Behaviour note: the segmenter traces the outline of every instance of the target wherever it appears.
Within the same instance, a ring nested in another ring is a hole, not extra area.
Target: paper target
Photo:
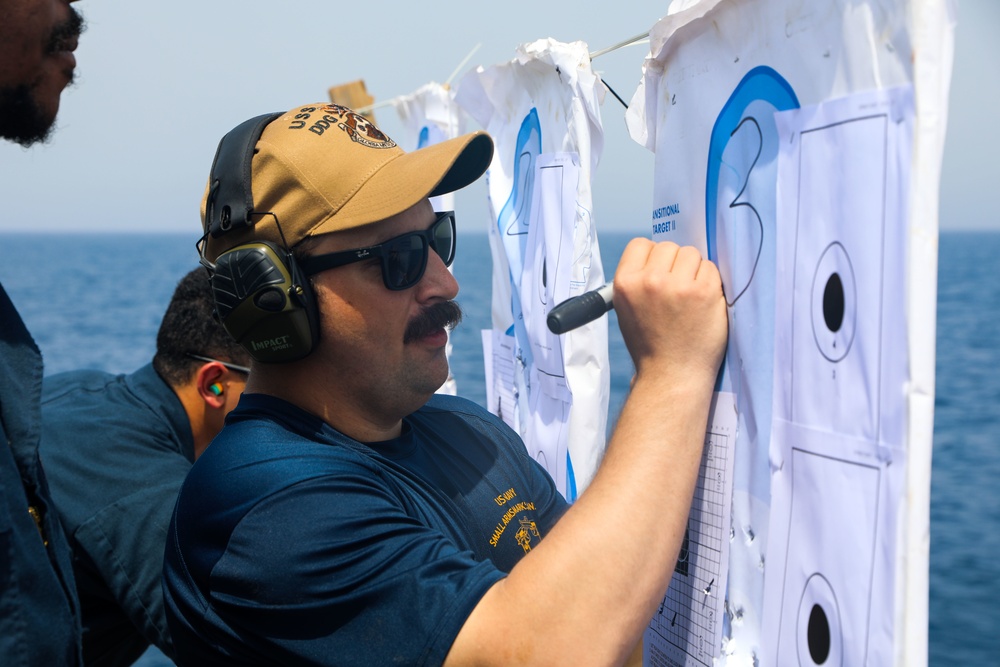
[[[788,523],[779,631],[778,665],[829,666],[864,664],[867,649],[873,575],[878,541],[878,512],[882,471],[875,466],[794,448],[791,459],[791,499],[788,515],[781,520]],[[826,443],[832,451],[842,448],[832,439]],[[825,527],[823,533],[816,533],[817,524]]]
[[[796,235],[792,308],[792,380],[789,419],[797,423],[871,439],[877,438],[881,387],[885,234],[888,167],[885,149],[889,124],[885,115],[874,115],[802,131],[799,137],[796,202]],[[829,177],[830,146],[835,146],[845,166],[865,162],[866,170],[846,168],[838,181]]]

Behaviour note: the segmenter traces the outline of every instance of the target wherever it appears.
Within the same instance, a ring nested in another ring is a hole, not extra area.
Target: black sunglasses
[[[357,262],[376,258],[380,258],[383,281],[387,289],[395,291],[407,289],[418,283],[424,274],[428,262],[429,250],[433,249],[440,257],[446,266],[451,266],[455,252],[455,222],[454,211],[438,212],[435,221],[427,230],[411,232],[392,238],[380,244],[368,247],[336,252],[305,258],[300,264],[305,274],[311,276],[320,272]]]

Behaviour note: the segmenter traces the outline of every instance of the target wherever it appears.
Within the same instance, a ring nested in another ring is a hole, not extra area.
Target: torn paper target
[[[933,406],[933,288],[936,253],[937,198],[953,34],[952,3],[939,0],[880,0],[834,7],[819,0],[745,3],[716,0],[677,0],[650,33],[650,55],[626,116],[632,138],[655,152],[654,194],[650,220],[653,239],[695,245],[719,264],[730,312],[730,340],[720,390],[734,392],[739,413],[733,495],[730,569],[722,640],[708,665],[798,665],[797,634],[789,629],[792,652],[777,660],[777,630],[788,549],[788,494],[771,490],[789,482],[791,447],[878,468],[885,484],[879,507],[878,560],[870,590],[868,664],[922,664],[926,659],[926,529]],[[815,603],[802,612],[815,630],[809,660],[819,663],[824,627],[831,633],[825,665],[837,661],[836,627],[855,622],[843,608],[840,588],[831,580],[838,601],[837,614]],[[773,424],[793,419],[811,425],[803,430],[837,434],[834,442],[775,436]],[[647,665],[677,664],[668,642],[646,632]],[[694,644],[699,637],[683,615],[669,616],[663,630],[682,628]],[[786,113],[796,120],[791,132],[767,131]],[[857,134],[880,129],[885,142],[857,140]],[[789,613],[794,626],[804,591],[799,589]],[[835,546],[834,552],[848,561],[852,554]],[[849,259],[850,267],[824,265]],[[815,532],[829,530],[817,519]]]
[[[604,284],[596,227],[592,218],[591,176],[603,147],[599,105],[605,89],[593,71],[586,43],[563,44],[547,38],[519,46],[514,61],[467,73],[457,86],[456,101],[494,138],[495,150],[487,178],[492,219],[488,229],[493,261],[492,328],[512,337],[514,352],[509,394],[517,401],[512,421],[530,454],[545,465],[560,492],[571,502],[590,483],[604,450],[610,382],[607,345],[607,318],[601,318],[558,338],[546,327],[547,313],[554,304]]]

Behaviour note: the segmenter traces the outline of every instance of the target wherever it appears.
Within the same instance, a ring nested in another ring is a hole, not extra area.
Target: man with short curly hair
[[[193,462],[221,429],[226,415],[236,404],[247,379],[249,356],[214,317],[214,302],[206,271],[200,267],[188,273],[178,284],[160,325],[153,362],[128,375],[116,375],[94,370],[78,370],[47,377],[43,383],[41,456],[54,500],[74,553],[74,572],[81,605],[84,659],[87,664],[130,665],[151,643],[171,657],[174,651],[163,611],[161,576],[166,530],[178,490]]]

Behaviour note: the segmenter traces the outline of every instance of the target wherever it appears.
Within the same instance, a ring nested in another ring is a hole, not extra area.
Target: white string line
[[[624,47],[648,43],[649,31],[637,35],[611,46],[589,54],[591,60]],[[407,96],[405,95],[399,95],[392,98],[356,109],[356,112],[362,114],[381,108],[393,105],[399,100]],[[444,86],[450,86],[451,81],[456,77],[482,45],[482,43],[478,43],[466,56],[459,64],[445,82]]]
[[[612,46],[589,54],[591,61],[600,56],[627,46],[649,43],[649,31],[635,36]],[[615,98],[620,103],[624,106],[627,111],[628,105],[608,83],[598,73],[598,78],[604,86]]]
[[[459,73],[472,57],[481,47],[483,43],[479,42],[472,49],[458,65],[453,72],[448,78],[443,85],[448,88],[452,81]],[[363,114],[380,108],[393,105],[399,100],[407,96],[405,95],[399,95],[392,98],[354,110],[358,113]]]
[[[450,86],[451,81],[456,77],[465,66],[471,58],[482,45],[481,41],[468,54],[455,69],[445,82],[445,87]]]
[[[388,100],[364,106],[353,110],[357,113],[363,115],[380,108],[392,105],[404,96],[398,96]]]
[[[647,31],[614,45],[590,54],[590,59],[592,60],[600,56],[624,47],[640,43],[648,43],[649,32]]]

